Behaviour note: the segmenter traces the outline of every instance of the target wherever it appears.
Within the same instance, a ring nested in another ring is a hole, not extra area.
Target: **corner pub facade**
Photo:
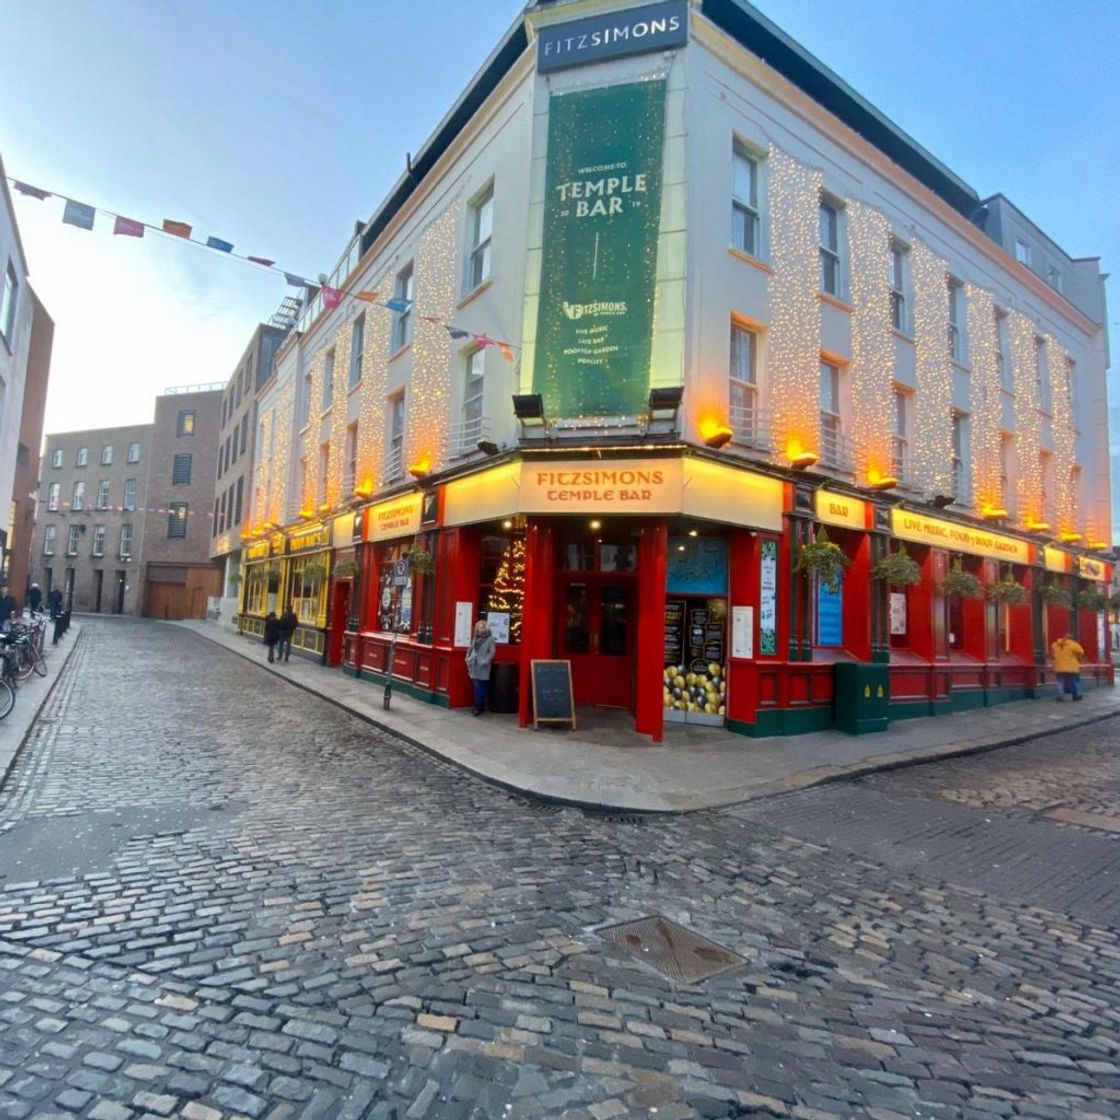
[[[309,302],[260,391],[251,525],[245,535],[240,629],[259,637],[266,611],[293,601],[301,621],[295,648],[343,671],[455,709],[472,703],[464,656],[475,621],[487,616],[498,641],[493,704],[532,724],[531,660],[570,661],[575,703],[629,709],[635,730],[661,741],[667,721],[724,726],[747,736],[880,728],[889,720],[1050,694],[1049,641],[1070,630],[1086,649],[1085,684],[1112,684],[1103,595],[1111,578],[1104,285],[1096,260],[1072,260],[1001,195],[984,199],[741,0],[673,0],[656,4],[538,3],[518,19]],[[876,565],[903,549],[918,567],[918,582],[896,587]],[[828,538],[847,564],[835,582],[810,563]]]

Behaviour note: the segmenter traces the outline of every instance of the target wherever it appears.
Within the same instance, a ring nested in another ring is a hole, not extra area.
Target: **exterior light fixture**
[[[981,517],[988,520],[1002,520],[1008,518],[1008,511],[1000,507],[987,507],[981,510]]]
[[[430,472],[430,466],[428,460],[425,459],[413,464],[408,467],[408,473],[414,478],[418,480],[426,478]]]
[[[940,509],[944,509],[953,504],[956,500],[955,495],[938,494],[933,496],[930,500],[930,504],[935,508]]]
[[[508,530],[513,529],[513,522],[511,519],[507,519],[502,522],[502,528]]]
[[[1049,531],[1050,527],[1049,523],[1044,521],[1029,521],[1027,525],[1028,531],[1040,533]]]
[[[812,451],[801,451],[789,456],[789,462],[792,469],[799,470],[804,470],[812,466],[817,462],[819,458],[818,454]]]
[[[538,393],[532,394],[516,394],[512,397],[515,416],[524,427],[543,427],[545,423],[545,418],[542,395]]]
[[[722,448],[734,435],[734,430],[726,425],[717,425],[711,429],[709,433],[704,437],[704,442],[707,447],[714,449]]]
[[[675,421],[683,396],[683,385],[667,387],[655,387],[650,389],[648,400],[649,420],[654,421]]]
[[[698,535],[698,530],[694,529],[688,530],[688,536],[695,539]]]
[[[589,522],[589,528],[593,531],[597,531],[601,528],[602,524],[600,520],[596,519]]]
[[[500,449],[494,441],[486,438],[482,438],[477,441],[477,446],[480,451],[489,456],[493,456],[498,454]]]
[[[1074,543],[1082,539],[1082,534],[1075,531],[1062,531],[1059,535],[1061,541],[1068,543]]]
[[[872,489],[883,491],[891,489],[895,487],[899,484],[899,478],[889,474],[885,475],[881,474],[877,469],[871,469],[868,473],[868,486]]]

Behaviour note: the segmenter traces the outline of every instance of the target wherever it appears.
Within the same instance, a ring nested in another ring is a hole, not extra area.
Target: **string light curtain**
[[[970,283],[965,283],[966,319],[972,375],[972,415],[971,436],[973,487],[981,514],[992,514],[1005,508],[1001,477],[1002,399],[994,300],[991,293]]]
[[[434,470],[444,453],[451,406],[451,339],[441,321],[450,317],[455,307],[458,275],[458,238],[460,207],[456,201],[428,226],[420,241],[416,282],[417,304],[425,309],[425,315],[415,319],[410,393],[407,412],[407,466],[416,465],[426,470]]]
[[[395,316],[379,315],[367,316],[363,339],[364,343],[361,361],[361,384],[359,406],[356,491],[367,497],[373,492],[380,476],[379,458],[384,447],[385,427],[385,406],[388,381],[388,361],[391,331]],[[391,291],[392,273],[387,271],[373,287],[377,292]]]
[[[853,443],[857,467],[863,478],[874,484],[892,475],[892,444],[894,345],[891,323],[890,286],[891,273],[890,226],[886,216],[859,201],[847,204],[851,273],[851,360],[849,369]]]
[[[1009,314],[1010,355],[1015,401],[1014,413],[1018,474],[1018,508],[1022,522],[1027,528],[1044,523],[1042,472],[1040,457],[1040,432],[1038,383],[1038,351],[1034,326],[1024,313],[1012,310]]]
[[[271,462],[270,445],[274,420],[274,409],[268,411],[261,419],[259,436],[260,442],[257,452],[256,485],[256,494],[251,522],[255,526],[260,526],[265,522],[274,519],[271,504],[271,490],[270,483],[272,466]]]
[[[946,264],[920,241],[914,241],[910,254],[914,299],[913,313],[917,391],[914,402],[915,447],[913,453],[915,484],[926,496],[953,494],[952,459],[953,455],[951,409],[952,393],[952,374],[948,340],[948,272]]]
[[[1051,412],[1051,440],[1053,448],[1053,464],[1055,475],[1055,502],[1058,524],[1053,528],[1062,533],[1076,533],[1078,522],[1073,474],[1075,466],[1075,437],[1070,396],[1069,357],[1055,336],[1046,334],[1045,344],[1050,382]]]
[[[323,384],[327,347],[321,346],[311,359],[309,394],[307,414],[307,429],[303,439],[303,454],[306,464],[303,490],[300,496],[300,517],[310,517],[317,511],[320,482],[320,441],[321,427],[319,419],[321,413]]]
[[[773,268],[770,284],[771,322],[767,333],[775,457],[784,464],[805,452],[819,453],[819,388],[821,313],[820,309],[819,210],[822,186],[822,175],[781,150],[772,147],[769,157],[770,212],[775,216],[771,236]]]
[[[288,520],[286,508],[289,470],[289,458],[292,441],[292,427],[294,396],[294,378],[290,378],[278,391],[273,424],[275,437],[270,445],[273,449],[270,467],[270,476],[269,520],[278,525]]]
[[[343,475],[345,468],[347,415],[348,408],[350,360],[353,319],[347,317],[335,331],[334,345],[335,355],[329,433],[330,449],[326,490],[326,501],[330,509],[336,509],[351,496],[342,492]]]

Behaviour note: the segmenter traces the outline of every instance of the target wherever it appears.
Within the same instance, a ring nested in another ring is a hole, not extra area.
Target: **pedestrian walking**
[[[1071,635],[1067,634],[1053,642],[1051,652],[1056,680],[1056,691],[1055,700],[1060,703],[1064,693],[1069,693],[1074,701],[1080,701],[1082,697],[1080,677],[1081,659],[1084,655],[1083,647]]]
[[[32,612],[39,612],[42,604],[42,593],[38,584],[34,582],[30,585],[27,595],[27,605]]]
[[[60,588],[55,587],[48,592],[47,599],[51,620],[56,620],[60,615],[62,610],[63,596]]]
[[[476,625],[472,642],[466,656],[467,672],[473,683],[474,705],[474,716],[481,716],[485,710],[488,698],[489,682],[492,664],[496,651],[496,643],[487,621],[481,618]]]
[[[265,619],[263,641],[268,646],[268,662],[273,663],[275,659],[275,647],[280,638],[280,623],[274,611],[269,611]]]
[[[19,609],[15,598],[11,595],[8,586],[0,586],[0,632],[6,633],[10,631],[13,617],[17,614]]]
[[[298,618],[290,602],[279,620],[279,637],[278,660],[288,662],[290,658],[292,637],[299,624]]]

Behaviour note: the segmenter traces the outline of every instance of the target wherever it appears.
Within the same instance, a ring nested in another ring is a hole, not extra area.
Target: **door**
[[[571,661],[575,701],[580,704],[633,708],[634,618],[634,580],[600,577],[588,573],[562,578],[559,598],[561,609],[558,621],[558,657]]]
[[[114,613],[121,614],[124,612],[124,602],[126,586],[126,574],[123,570],[116,573],[116,600]]]
[[[348,581],[338,581],[333,586],[330,628],[328,638],[328,665],[335,666],[341,664],[343,651],[343,642],[350,611],[350,599],[352,584]]]
[[[94,605],[93,609],[95,613],[100,613],[102,609],[103,581],[104,573],[101,569],[94,572]]]

